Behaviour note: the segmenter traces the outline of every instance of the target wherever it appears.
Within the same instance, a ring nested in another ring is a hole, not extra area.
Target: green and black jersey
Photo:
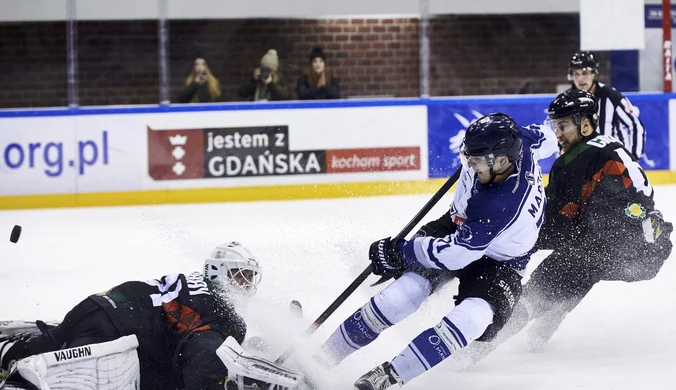
[[[566,153],[558,157],[550,170],[549,183],[545,189],[547,197],[546,214],[537,247],[541,249],[560,249],[570,245],[577,246],[592,242],[605,245],[613,245],[614,240],[636,239],[642,235],[642,221],[648,213],[654,210],[653,189],[644,171],[620,142],[613,138],[594,133]]]
[[[170,365],[181,352],[181,346],[185,340],[202,331],[215,331],[222,336],[223,341],[229,336],[234,337],[239,343],[243,342],[246,331],[246,325],[244,321],[220,290],[209,282],[205,281],[201,273],[196,272],[189,275],[179,274],[172,274],[148,281],[132,281],[121,284],[107,291],[88,297],[103,308],[121,335],[135,334],[139,342],[139,351],[150,356],[153,361]]]

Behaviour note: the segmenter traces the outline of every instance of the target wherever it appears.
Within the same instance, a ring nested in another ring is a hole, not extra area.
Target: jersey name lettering
[[[620,142],[612,137],[605,135],[600,135],[587,142],[590,145],[602,148],[611,143],[616,142]]]
[[[541,207],[545,198],[544,194],[544,190],[542,181],[540,173],[538,174],[536,184],[539,195],[534,196],[535,203],[531,203],[530,207],[528,210],[529,214],[534,218],[539,218],[537,224],[538,229],[543,221],[543,214],[540,213]]]
[[[208,287],[201,273],[193,273],[186,278],[187,282],[189,291],[188,291],[190,295],[210,294]]]
[[[538,196],[536,196],[535,199],[536,203],[531,204],[529,209],[528,211],[534,219],[536,216],[536,215],[538,212],[542,202],[542,199]]]

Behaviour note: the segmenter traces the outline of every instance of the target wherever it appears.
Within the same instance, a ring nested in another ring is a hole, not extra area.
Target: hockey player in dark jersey
[[[173,274],[149,281],[130,281],[88,297],[72,309],[58,326],[43,330],[42,335],[31,337],[12,337],[0,342],[0,359],[3,369],[7,369],[11,362],[29,356],[62,349],[108,342],[124,336],[135,335],[138,341],[137,353],[140,369],[141,389],[223,389],[229,372],[216,352],[229,336],[241,344],[246,334],[246,325],[243,319],[235,310],[231,300],[234,295],[246,296],[254,294],[261,277],[261,269],[256,259],[240,244],[234,242],[216,248],[204,265],[204,271],[191,274]]]
[[[533,272],[529,281],[524,285],[523,294],[509,322],[492,343],[476,343],[467,351],[474,361],[481,359],[501,343],[525,327],[532,320],[536,320],[528,332],[529,347],[536,350],[549,340],[569,312],[573,310],[599,281],[637,282],[654,278],[672,251],[670,237],[673,225],[665,221],[653,202],[654,190],[643,170],[618,140],[595,132],[597,116],[596,98],[587,91],[569,90],[557,96],[549,106],[548,114],[564,153],[553,163],[546,189],[547,201],[545,219],[535,249],[554,250]]]
[[[598,59],[592,52],[587,51],[575,53],[572,57],[569,66],[568,78],[571,83],[572,88],[589,92],[597,98],[597,130],[600,135],[612,136],[621,142],[633,158],[638,161],[644,154],[646,135],[646,131],[642,122],[639,118],[638,111],[622,93],[613,88],[598,81],[600,67]]]

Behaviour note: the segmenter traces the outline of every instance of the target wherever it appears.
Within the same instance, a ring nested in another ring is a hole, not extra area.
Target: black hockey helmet
[[[465,156],[484,156],[492,154],[495,158],[499,155],[506,155],[510,163],[515,161],[522,155],[522,137],[520,128],[516,123],[509,115],[502,113],[492,113],[481,118],[470,125],[465,134],[463,142]]]
[[[593,53],[588,51],[582,52],[576,52],[572,57],[569,64],[569,75],[570,77],[575,69],[585,69],[593,71],[598,76],[600,67],[599,62],[596,57]]]
[[[567,117],[571,117],[574,123],[579,127],[582,122],[582,117],[587,116],[590,120],[593,128],[595,129],[597,125],[597,101],[594,95],[584,90],[570,89],[558,95],[550,104],[548,110],[548,115],[549,119],[559,119]]]

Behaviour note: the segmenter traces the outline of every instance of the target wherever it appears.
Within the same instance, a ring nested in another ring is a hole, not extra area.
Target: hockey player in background
[[[432,236],[397,241],[387,238],[373,242],[368,253],[376,275],[400,272],[404,273],[344,321],[323,345],[318,358],[328,365],[337,364],[352,353],[372,342],[384,331],[416,311],[433,290],[434,270],[454,274],[461,282],[455,308],[437,324],[423,331],[394,359],[383,363],[358,379],[354,388],[362,390],[382,390],[396,384],[406,384],[476,340],[491,340],[510,317],[514,305],[521,293],[521,278],[529,259],[544,216],[545,198],[538,158],[544,158],[556,152],[556,143],[552,132],[550,138],[536,126],[526,128],[518,126],[508,115],[499,113],[485,116],[473,123],[466,131],[463,151],[465,159],[451,209],[438,220],[424,226],[422,230]],[[550,145],[546,153],[542,144]]]
[[[507,339],[525,327],[530,320],[535,320],[528,332],[529,347],[536,350],[549,340],[569,312],[573,310],[599,281],[637,282],[654,278],[672,251],[671,237],[672,224],[664,221],[662,215],[655,207],[653,199],[654,190],[643,170],[618,140],[596,133],[597,108],[594,96],[582,90],[569,90],[557,96],[549,106],[548,114],[564,153],[553,163],[546,192],[547,196],[546,217],[535,249],[554,250],[533,272],[511,319],[495,340],[489,343],[477,343],[466,351],[473,361],[480,360]]]
[[[233,384],[226,387],[229,370],[215,351],[231,336],[241,345],[245,336],[247,326],[232,304],[232,298],[254,295],[262,275],[259,263],[250,252],[238,243],[233,242],[216,248],[204,265],[204,271],[191,274],[173,274],[149,281],[130,281],[86,298],[69,312],[58,326],[45,329],[39,336],[16,335],[0,341],[0,361],[6,370],[12,361],[47,352],[108,342],[130,335],[135,335],[138,341],[138,355],[141,389],[191,389],[198,390],[239,388]],[[71,379],[73,388],[86,373],[79,373],[73,368]],[[110,377],[119,378],[127,373],[117,372],[106,373]],[[77,350],[62,357],[67,358],[80,354]],[[231,371],[230,381],[235,379]]]
[[[638,161],[644,154],[646,135],[645,129],[638,115],[638,111],[622,93],[613,88],[598,81],[600,67],[599,62],[593,53],[586,51],[574,54],[569,64],[569,71],[568,78],[572,85],[572,89],[586,91],[594,95],[597,100],[597,130],[600,135],[611,136],[621,141],[633,159]]]

